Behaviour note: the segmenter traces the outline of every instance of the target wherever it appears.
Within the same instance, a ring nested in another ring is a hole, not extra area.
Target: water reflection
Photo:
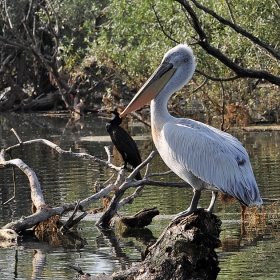
[[[114,231],[102,232],[95,227],[96,216],[90,215],[81,223],[78,231],[79,239],[69,240],[69,244],[32,240],[11,248],[1,248],[0,267],[0,279],[29,279],[36,274],[41,274],[40,279],[73,279],[74,272],[67,267],[67,262],[77,263],[88,273],[111,273],[128,267],[131,262],[140,260],[142,251],[150,241],[158,237],[170,220],[172,215],[186,209],[192,195],[192,189],[182,188],[145,186],[141,197],[136,199],[132,205],[127,205],[121,209],[120,214],[131,215],[146,207],[158,206],[160,214],[145,231],[137,234],[124,231],[116,223]],[[266,204],[265,212],[269,214],[256,228],[254,223],[247,222],[245,228],[240,222],[240,206],[236,203],[229,205],[216,204],[214,212],[223,220],[221,237],[222,247],[218,249],[221,271],[217,279],[262,279],[277,278],[280,242],[279,227],[278,206],[270,207]],[[0,144],[1,148],[16,144],[18,140],[10,130],[13,126],[23,141],[39,138],[45,138],[57,144],[63,149],[78,152],[87,152],[106,161],[107,155],[103,146],[111,144],[105,128],[105,121],[90,114],[77,124],[69,121],[68,116],[63,117],[32,115],[1,114],[0,119]],[[49,148],[42,145],[33,145],[14,152],[12,157],[20,157],[36,172],[43,190],[46,202],[54,206],[84,198],[93,193],[96,182],[102,183],[112,175],[113,171],[88,160],[73,158],[58,154]],[[279,182],[280,178],[279,166],[280,162],[279,148],[280,132],[241,132],[236,135],[248,151],[262,197],[280,198]],[[28,182],[22,172],[15,170],[16,198],[8,204],[1,207],[1,226],[12,220],[31,214],[30,207],[31,203]],[[128,130],[135,136],[144,160],[154,148],[149,130],[138,123],[129,123]],[[1,169],[0,184],[0,199],[2,204],[13,196],[14,182],[11,169]],[[156,173],[168,170],[158,155],[152,162],[152,172]],[[200,201],[201,206],[208,206],[211,194],[204,192]],[[162,176],[155,179],[174,181],[179,179],[171,173],[167,178]],[[113,161],[117,165],[123,164],[121,159],[115,151]],[[101,207],[103,203],[97,202],[89,208]]]

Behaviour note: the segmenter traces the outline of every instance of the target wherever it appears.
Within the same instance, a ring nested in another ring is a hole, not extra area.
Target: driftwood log
[[[189,216],[177,220],[173,222],[167,227],[154,245],[146,249],[146,255],[144,261],[132,265],[130,269],[116,273],[111,277],[115,280],[142,279],[156,280],[155,279],[169,280],[204,279],[210,280],[216,278],[219,272],[218,259],[215,248],[219,247],[221,243],[219,237],[221,222],[216,216],[202,210],[201,209]]]
[[[20,137],[13,128],[12,130],[19,143],[7,148],[1,149],[0,154],[0,168],[18,168],[24,173],[29,181],[31,198],[33,206],[32,209],[32,215],[24,216],[18,220],[9,222],[1,228],[12,229],[18,233],[38,225],[38,224],[58,215],[60,216],[67,212],[74,210],[77,204],[76,202],[71,202],[55,207],[51,207],[45,201],[42,189],[36,173],[24,162],[20,158],[11,159],[12,152],[17,149],[22,149],[23,147],[35,144],[41,144],[49,147],[58,153],[65,155],[96,162],[119,173],[116,180],[113,184],[110,182],[113,176],[104,183],[101,188],[91,195],[79,202],[79,206],[83,208],[100,199],[108,195],[111,191],[115,190],[114,195],[107,210],[102,215],[97,222],[98,227],[103,228],[110,228],[110,222],[120,208],[126,204],[131,203],[139,196],[144,185],[173,186],[183,187],[190,186],[186,183],[151,181],[149,177],[168,174],[167,172],[158,174],[150,174],[149,169],[149,163],[157,153],[154,151],[125,179],[125,169],[118,167],[111,163],[111,156],[109,150],[105,147],[108,157],[107,161],[102,160],[92,155],[85,153],[77,153],[64,150],[54,143],[45,139],[35,139],[27,141],[22,141]],[[136,181],[134,179],[135,175],[146,166],[146,173],[144,179]],[[134,192],[126,197],[123,196],[128,188],[135,188]],[[15,198],[16,188],[16,183],[14,189],[14,196],[4,203],[7,204]],[[86,213],[82,213],[81,220]],[[75,223],[79,221],[75,219]]]
[[[150,224],[151,223],[153,218],[157,215],[159,215],[159,211],[156,206],[151,208],[145,208],[136,213],[135,215],[131,216],[122,216],[120,219],[121,222],[125,225],[130,228],[142,228]]]
[[[107,209],[98,220],[97,225],[104,229],[108,228],[111,220],[122,206],[133,201],[137,197],[139,196],[144,185],[153,185],[164,186],[166,185],[189,186],[184,183],[176,183],[152,181],[148,179],[156,174],[150,174],[149,167],[149,163],[156,154],[156,152],[152,152],[146,160],[141,164],[126,178],[124,176],[125,170],[112,164],[108,155],[108,161],[104,161],[85,153],[77,153],[70,151],[65,151],[55,144],[45,139],[37,139],[23,142],[14,130],[13,131],[19,143],[0,151],[0,168],[6,168],[15,167],[20,169],[27,177],[29,181],[31,197],[33,205],[33,214],[11,222],[2,227],[2,229],[13,229],[17,232],[22,232],[27,229],[34,228],[38,231],[44,233],[44,227],[40,230],[39,225],[58,219],[63,214],[70,211],[81,209],[93,202],[107,195],[110,191],[115,190],[114,195]],[[196,213],[171,223],[166,229],[154,245],[148,248],[142,256],[144,260],[140,263],[133,265],[129,270],[117,273],[111,276],[106,276],[106,279],[178,279],[215,279],[219,271],[217,255],[214,250],[220,245],[219,237],[221,221],[215,216],[203,211],[197,211]],[[111,168],[119,173],[115,183],[102,188],[90,196],[76,203],[70,203],[61,205],[57,207],[50,207],[45,201],[39,181],[34,171],[20,159],[5,159],[11,156],[12,151],[35,143],[40,143],[48,146],[58,153],[94,161]],[[86,213],[85,211],[77,220],[73,214],[66,225],[66,229],[76,224]],[[143,180],[134,181],[134,177],[143,166],[147,166]],[[125,198],[123,196],[127,189],[132,187],[136,190]],[[43,259],[44,253],[35,255]],[[140,215],[144,214],[144,211],[137,213]],[[85,246],[82,242],[80,246]],[[142,224],[146,225],[149,221]]]

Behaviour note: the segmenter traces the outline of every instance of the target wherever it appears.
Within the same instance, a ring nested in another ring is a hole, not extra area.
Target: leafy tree
[[[35,105],[41,102],[44,107],[49,106],[53,107],[55,102],[55,96],[63,100],[66,107],[70,109],[73,105],[73,99],[77,94],[77,89],[79,86],[79,81],[71,79],[71,71],[74,65],[78,63],[85,56],[85,52],[89,41],[93,40],[96,35],[99,22],[101,17],[100,11],[107,1],[94,2],[86,0],[82,1],[56,1],[52,0],[40,1],[36,0],[32,1],[26,0],[6,0],[1,2],[2,7],[0,20],[2,27],[0,34],[1,67],[0,69],[1,79],[0,90],[2,90],[0,109],[4,110],[11,109],[15,110],[19,108],[28,109],[34,98],[37,98]],[[53,92],[58,89],[59,96],[55,95],[46,98],[46,102],[42,102],[42,96]],[[15,105],[17,101],[21,101],[19,105]]]
[[[202,100],[204,106],[214,114],[223,115],[225,111],[225,105],[239,103],[246,109],[252,109],[257,106],[257,102],[262,103],[265,96],[262,85],[264,81],[278,86],[271,86],[269,90],[275,91],[280,84],[278,63],[279,59],[278,45],[279,23],[279,5],[277,1],[264,2],[259,0],[242,2],[238,1],[184,1],[138,1],[118,0],[112,2],[108,11],[108,16],[110,20],[95,43],[94,49],[99,49],[100,57],[103,57],[102,63],[115,62],[125,74],[127,82],[138,87],[156,67],[165,51],[179,42],[186,42],[192,46],[196,57],[197,65],[197,74],[185,92],[186,100],[188,102],[195,98]]]
[[[264,2],[259,0],[250,1],[224,0],[215,1],[205,0],[165,0],[161,1],[119,0],[96,1],[82,0],[61,1],[47,0],[43,1],[13,0],[2,0],[0,42],[1,61],[0,74],[0,89],[3,93],[8,87],[14,90],[12,96],[19,96],[18,92],[23,93],[28,92],[32,100],[43,93],[52,92],[57,89],[66,107],[71,108],[75,95],[85,96],[94,94],[89,88],[93,88],[97,76],[102,77],[109,94],[116,92],[117,98],[124,98],[126,94],[115,80],[120,80],[131,90],[138,89],[157,66],[165,52],[179,42],[185,42],[192,46],[196,57],[197,69],[192,81],[183,90],[173,97],[173,105],[183,100],[190,106],[199,99],[200,108],[205,108],[210,120],[215,115],[222,116],[222,125],[227,115],[229,124],[239,122],[230,116],[236,114],[237,110],[246,111],[252,116],[256,110],[260,112],[267,110],[279,115],[278,88],[280,83],[279,72],[279,27],[280,19],[279,12],[280,6],[278,0],[273,0]],[[7,106],[1,106],[1,110],[11,108],[16,109],[13,98]],[[21,96],[21,109],[24,101]]]

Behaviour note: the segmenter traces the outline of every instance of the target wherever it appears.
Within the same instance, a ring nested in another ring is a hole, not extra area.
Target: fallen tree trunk
[[[147,279],[151,280],[160,279],[168,280],[205,279],[209,280],[216,279],[219,272],[218,259],[215,248],[219,247],[221,243],[219,237],[221,221],[214,215],[202,210],[199,210],[191,215],[177,220],[173,222],[167,227],[154,245],[147,249],[145,259],[140,263],[133,264],[131,268],[125,271],[122,271],[113,275],[113,280],[136,279]]]
[[[24,146],[36,144],[42,144],[48,146],[60,154],[66,155],[83,159],[91,160],[118,172],[118,178],[114,184],[109,184],[112,178],[103,184],[103,187],[95,193],[78,202],[82,209],[95,201],[104,197],[110,192],[115,190],[115,194],[108,208],[100,218],[97,223],[100,227],[109,228],[111,219],[116,215],[118,210],[124,205],[128,203],[132,203],[135,198],[138,197],[145,184],[166,186],[164,185],[189,186],[185,183],[163,183],[149,180],[148,178],[155,175],[148,173],[148,166],[146,171],[145,180],[138,181],[134,181],[134,177],[138,173],[140,169],[145,167],[157,153],[153,151],[148,158],[142,163],[125,179],[125,170],[112,164],[109,149],[105,149],[108,155],[108,161],[102,160],[92,155],[85,153],[77,153],[64,150],[57,145],[50,141],[45,139],[36,139],[23,142],[18,134],[12,129],[19,143],[4,149],[0,150],[0,168],[19,168],[28,177],[32,202],[32,215],[24,216],[16,221],[12,221],[1,228],[12,229],[18,232],[32,228],[40,223],[58,215],[60,216],[67,212],[74,210],[77,204],[76,202],[71,202],[55,207],[51,207],[45,201],[40,183],[34,171],[20,159],[11,159],[12,152],[16,149],[23,148]],[[131,187],[136,188],[134,192],[126,197],[123,196],[126,190]],[[15,192],[14,196],[4,203],[8,203],[15,198]],[[14,186],[14,192],[16,191],[16,186]]]
[[[124,216],[120,217],[120,221],[125,225],[130,228],[143,228],[151,223],[153,218],[157,215],[159,215],[159,210],[157,210],[157,207],[154,207],[150,208],[145,208],[141,210],[134,215],[132,216]]]
[[[46,108],[54,108],[57,102],[62,100],[61,97],[58,92],[50,92],[52,93],[44,94],[43,94],[34,99],[30,100],[28,100],[28,103],[24,103],[24,101],[19,108],[16,109],[20,110],[26,110],[24,111],[31,110],[46,110]]]

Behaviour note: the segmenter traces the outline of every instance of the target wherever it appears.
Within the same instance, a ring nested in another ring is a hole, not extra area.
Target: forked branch
[[[47,205],[44,198],[40,183],[34,171],[20,159],[7,159],[7,154],[11,154],[13,150],[21,148],[28,145],[43,144],[53,149],[61,154],[85,159],[99,163],[118,172],[118,176],[115,182],[107,185],[90,196],[78,202],[81,208],[83,208],[104,197],[113,190],[115,190],[115,194],[108,209],[102,216],[98,222],[98,225],[104,227],[108,227],[111,220],[120,208],[127,203],[132,203],[135,198],[139,196],[141,191],[145,185],[170,186],[189,186],[185,183],[177,183],[150,181],[148,178],[155,175],[150,173],[149,164],[157,152],[152,152],[146,160],[142,163],[125,179],[125,174],[126,170],[111,163],[111,156],[108,148],[106,148],[108,156],[108,161],[102,160],[92,155],[85,153],[77,153],[64,150],[57,145],[50,141],[45,139],[36,139],[22,142],[17,134],[17,138],[20,143],[1,150],[0,155],[0,164],[3,168],[16,167],[23,171],[29,181],[31,196],[32,201],[35,207],[33,214],[7,224],[2,228],[11,228],[18,232],[33,227],[39,223],[45,221],[54,216],[58,215],[60,216],[69,211],[73,211],[78,204],[74,202],[70,202],[53,208]],[[135,181],[134,178],[139,171],[147,165],[148,166],[143,180]],[[126,190],[131,187],[137,188],[132,194],[126,197],[123,196]],[[112,179],[111,177],[107,184]]]

